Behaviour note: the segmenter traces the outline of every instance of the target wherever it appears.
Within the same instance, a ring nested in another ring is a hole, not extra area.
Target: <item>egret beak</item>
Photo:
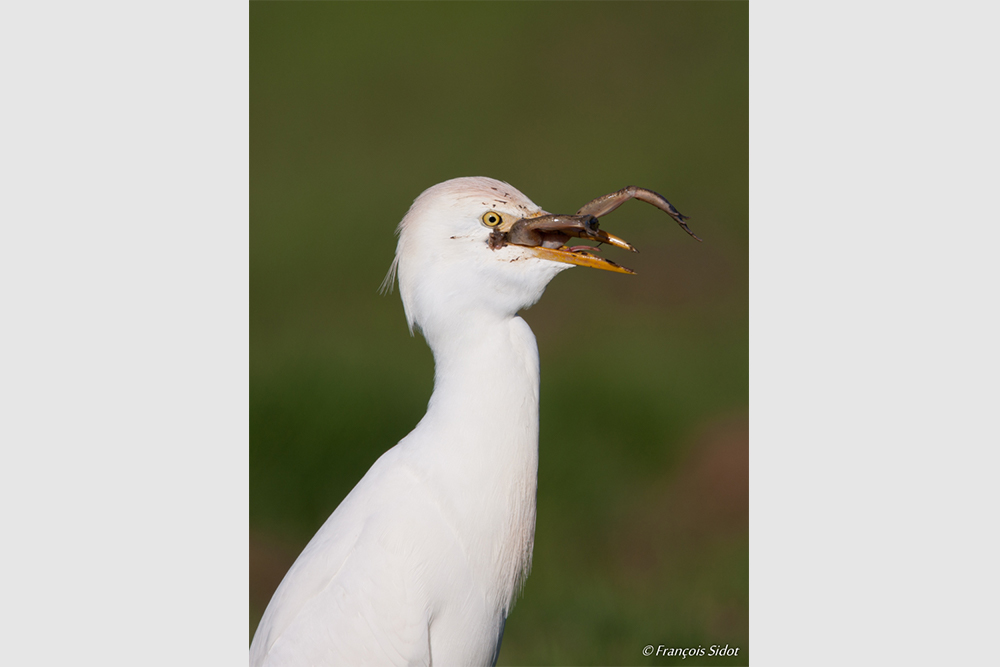
[[[567,247],[565,243],[572,237],[586,239],[608,244],[634,252],[638,252],[631,244],[616,236],[599,229],[598,219],[592,215],[543,214],[517,220],[506,229],[501,228],[491,239],[491,247],[501,247],[507,243],[527,248],[532,255],[544,259],[616,272],[631,274],[636,272],[597,255],[598,248],[590,246]]]
[[[582,250],[558,249],[553,249],[542,247],[532,247],[528,249],[531,254],[539,258],[570,264],[590,267],[599,269],[628,274],[635,274],[636,272],[605,258],[594,255]]]

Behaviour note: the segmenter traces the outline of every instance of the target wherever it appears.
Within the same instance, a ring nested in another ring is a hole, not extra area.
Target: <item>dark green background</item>
[[[533,571],[507,623],[500,664],[746,664],[748,648],[747,406],[748,6],[744,3],[253,3],[250,8],[251,284],[250,435],[251,635],[274,587],[301,547],[379,455],[406,434],[422,416],[432,388],[433,360],[422,339],[409,337],[397,293],[383,298],[376,291],[394,255],[396,225],[420,191],[450,177],[480,175],[506,180],[550,212],[570,212],[597,196],[633,183],[661,192],[690,218],[700,245],[653,207],[632,201],[602,220],[602,227],[636,244],[638,256],[606,248],[606,255],[638,271],[637,277],[577,268],[556,277],[539,304],[524,314],[538,338],[542,373],[538,511]],[[728,644],[741,649],[738,658],[646,658],[640,653],[647,644],[694,648]]]

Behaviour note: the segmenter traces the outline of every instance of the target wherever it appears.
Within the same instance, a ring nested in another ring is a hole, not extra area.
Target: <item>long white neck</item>
[[[435,360],[435,385],[428,412],[444,409],[449,410],[448,419],[453,420],[462,415],[469,419],[491,419],[499,430],[522,430],[525,422],[537,428],[537,410],[539,375],[539,362],[535,338],[524,320],[517,316],[499,317],[482,317],[477,313],[475,317],[445,331],[425,332]],[[526,406],[514,398],[529,399]],[[453,411],[460,406],[462,411],[457,416]]]
[[[477,314],[453,322],[450,328],[424,332],[435,358],[435,384],[426,415],[414,432],[415,443],[432,463],[424,471],[440,489],[445,509],[460,530],[457,534],[469,537],[465,549],[487,580],[492,580],[490,595],[499,608],[508,609],[530,564],[534,530],[537,481],[539,364],[535,337],[521,317]]]

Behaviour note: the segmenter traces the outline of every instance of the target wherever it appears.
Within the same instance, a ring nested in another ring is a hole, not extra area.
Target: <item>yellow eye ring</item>
[[[495,211],[488,211],[483,215],[481,219],[484,224],[489,227],[495,227],[499,225],[503,220],[501,215]]]

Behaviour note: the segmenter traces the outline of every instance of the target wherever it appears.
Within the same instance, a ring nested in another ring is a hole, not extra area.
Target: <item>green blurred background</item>
[[[744,3],[252,3],[250,7],[251,232],[250,636],[275,586],[305,543],[380,454],[404,436],[421,418],[432,389],[433,359],[421,337],[409,337],[398,297],[376,294],[395,252],[394,228],[420,191],[447,178],[479,174],[507,181],[550,212],[573,212],[588,200],[632,183],[660,191],[690,218],[700,245],[653,207],[632,201],[603,219],[602,226],[637,245],[638,256],[606,248],[606,255],[638,271],[636,277],[578,268],[557,276],[538,305],[523,314],[537,335],[542,371],[538,512],[532,574],[507,623],[499,664],[722,665],[748,662],[748,469],[747,436],[748,5]],[[647,644],[681,648],[740,647],[739,657],[647,658],[640,653]]]

